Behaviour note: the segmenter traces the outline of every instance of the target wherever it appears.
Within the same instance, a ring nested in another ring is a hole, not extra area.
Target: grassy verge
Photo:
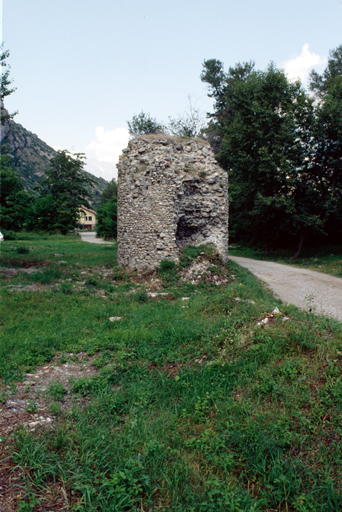
[[[25,373],[61,354],[64,362],[80,353],[87,353],[98,372],[90,378],[84,377],[72,383],[73,406],[66,410],[56,408],[52,426],[38,428],[33,433],[23,426],[3,441],[26,483],[18,511],[49,510],[47,500],[53,489],[63,492],[65,499],[62,510],[84,511],[122,511],[334,511],[342,509],[342,430],[340,421],[342,402],[342,326],[338,322],[304,313],[275,299],[248,271],[230,262],[226,269],[208,248],[191,249],[184,253],[180,267],[163,263],[159,272],[125,272],[115,266],[115,247],[86,244],[74,238],[51,237],[47,240],[21,240],[20,247],[31,247],[28,254],[19,254],[16,241],[4,242],[2,254],[6,268],[27,268],[33,260],[42,273],[56,269],[44,283],[33,273],[5,274],[2,291],[4,311],[0,349],[0,374],[7,399],[14,395]],[[56,385],[50,392],[63,404],[65,391]],[[63,253],[62,264],[56,263],[56,254]],[[23,288],[33,283],[38,287],[32,291]],[[268,315],[268,325],[257,324]],[[281,314],[272,313],[277,306]]]
[[[273,250],[269,256],[265,256],[262,249],[249,248],[236,244],[232,244],[229,249],[229,253],[234,256],[239,256],[268,261],[272,261],[280,263],[322,272],[333,275],[337,277],[342,277],[342,245],[330,245],[312,248],[304,248],[301,253],[300,257],[295,260],[291,260],[292,252],[289,250]]]

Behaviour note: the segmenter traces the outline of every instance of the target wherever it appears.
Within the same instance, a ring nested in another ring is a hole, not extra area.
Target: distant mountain
[[[5,123],[3,130],[2,145],[9,149],[6,153],[12,157],[12,166],[20,177],[26,190],[36,193],[35,188],[40,182],[49,166],[50,159],[56,156],[56,152],[53,148],[49,146],[36,135],[27,130],[22,126],[11,119]],[[91,191],[91,198],[89,201],[95,210],[99,204],[101,194],[108,184],[107,181],[88,172],[84,171],[86,175],[94,180],[95,184]]]

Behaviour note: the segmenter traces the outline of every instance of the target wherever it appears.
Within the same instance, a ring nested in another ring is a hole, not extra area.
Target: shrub
[[[27,247],[21,246],[17,248],[16,251],[19,254],[27,254],[29,253],[29,249]]]

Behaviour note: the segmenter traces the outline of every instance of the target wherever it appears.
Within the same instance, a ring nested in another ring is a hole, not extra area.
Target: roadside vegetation
[[[342,432],[340,420],[342,401],[342,327],[337,321],[304,313],[275,299],[248,271],[234,264],[223,265],[211,246],[185,249],[179,266],[163,261],[159,270],[146,272],[124,271],[116,265],[115,245],[84,244],[74,235],[41,237],[30,233],[2,243],[1,259],[3,308],[0,349],[1,407],[4,420],[0,446],[1,466],[18,479],[12,488],[19,512],[51,510],[94,511],[272,511],[334,511],[342,509]],[[24,421],[18,422],[22,407]],[[267,317],[268,323],[259,325]]]
[[[342,246],[333,244],[314,247],[304,247],[300,256],[295,261],[292,257],[292,251],[288,249],[279,249],[271,250],[267,257],[263,249],[254,247],[247,247],[237,243],[229,246],[229,255],[238,256],[267,261],[272,261],[283,264],[288,264],[294,266],[322,272],[338,277],[342,277]]]

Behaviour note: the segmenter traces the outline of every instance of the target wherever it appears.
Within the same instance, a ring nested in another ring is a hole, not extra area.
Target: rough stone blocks
[[[179,249],[186,245],[199,245],[211,242],[215,244],[225,263],[228,257],[228,178],[226,173],[218,167],[208,142],[197,139],[180,139],[161,134],[140,136],[130,141],[118,164],[118,263],[133,268],[154,268],[164,259],[179,260]]]

